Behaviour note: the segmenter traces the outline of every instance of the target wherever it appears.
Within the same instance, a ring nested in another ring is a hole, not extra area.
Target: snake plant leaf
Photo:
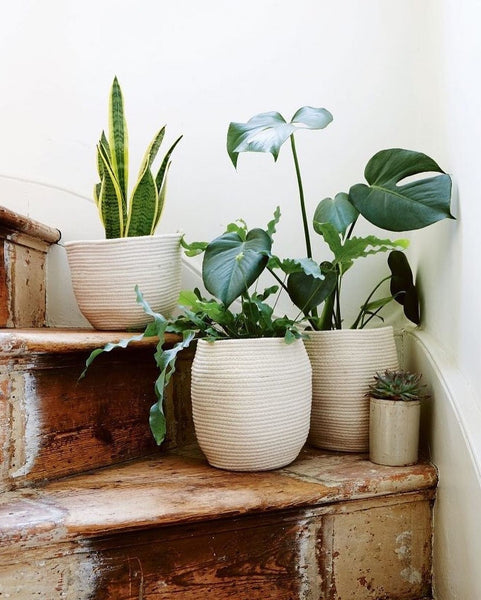
[[[344,236],[348,227],[355,222],[359,214],[358,211],[349,200],[348,194],[344,193],[339,193],[333,198],[324,198],[318,205],[315,211],[313,219],[313,224],[314,230],[321,235],[320,224],[330,223],[336,230],[336,231]]]
[[[111,155],[110,150],[106,136],[104,131],[102,131],[101,137],[98,144],[97,149],[97,170],[101,181],[104,175],[104,164],[98,147],[100,146],[104,149],[104,153],[111,166]]]
[[[414,283],[412,271],[407,258],[403,252],[397,251],[392,251],[388,258],[388,264],[392,274],[391,278],[390,289],[392,296],[397,302],[403,306],[404,313],[407,318],[416,324],[420,324],[419,301],[417,291]]]
[[[211,242],[205,250],[202,269],[203,279],[206,289],[222,302],[227,307],[250,287],[259,276],[267,265],[269,253],[272,245],[272,241],[268,233],[261,229],[253,229],[247,233],[245,241],[235,232],[225,233]]]
[[[140,169],[139,173],[139,177],[142,176],[146,168],[150,168],[157,155],[165,135],[165,126],[163,126],[157,133],[152,140],[147,149],[142,160]]]
[[[109,143],[111,154],[113,170],[117,179],[124,198],[127,198],[128,188],[128,137],[126,120],[124,114],[124,104],[122,92],[116,76],[112,85],[109,103]]]
[[[288,276],[287,287],[289,295],[292,301],[303,313],[307,315],[331,295],[335,288],[337,283],[337,274],[331,263],[321,263],[323,279],[309,275],[304,272],[295,272]]]
[[[147,164],[145,170],[142,176],[138,181],[132,193],[125,235],[129,237],[151,235],[154,224],[154,220],[158,209],[159,199],[154,179],[150,169]]]
[[[107,157],[105,156],[103,148],[99,144],[98,151],[104,165],[104,175],[99,192],[98,199],[98,206],[101,219],[105,229],[105,234],[107,239],[122,237],[124,233],[124,215],[125,207],[124,200],[118,183],[113,173]]]
[[[349,198],[358,211],[369,221],[378,227],[391,231],[406,231],[422,228],[445,218],[453,218],[450,212],[451,179],[434,160],[422,153],[397,148],[380,151],[371,158],[365,169],[365,176],[369,185],[359,184],[352,186],[349,193]],[[440,175],[416,180],[409,183],[399,184],[402,180],[408,177],[433,172],[440,173]]]
[[[157,227],[161,217],[165,204],[167,188],[168,172],[170,168],[171,162],[169,162],[165,171],[162,187],[157,191],[158,195],[158,200],[151,230],[151,234],[153,235]]]
[[[155,178],[156,185],[159,195],[164,182],[164,178],[168,170],[170,158],[175,148],[182,138],[182,134],[172,145],[167,152],[164,158]]]
[[[95,185],[93,191],[94,201],[99,208],[101,187],[104,176],[105,171],[104,162],[101,155],[100,148],[103,148],[105,156],[111,167],[111,157],[110,150],[106,136],[104,131],[102,131],[98,146],[97,147],[97,168],[100,180],[100,182]],[[102,215],[101,217],[102,222],[103,224]]]
[[[299,109],[295,114],[291,122],[287,123],[283,116],[279,112],[273,111],[257,114],[246,123],[231,122],[228,129],[227,138],[227,151],[235,168],[236,167],[239,153],[244,152],[264,152],[271,153],[276,161],[277,160],[281,146],[297,128],[318,129],[326,127],[332,120],[332,116],[326,109],[309,107],[305,106]]]
[[[99,207],[100,199],[100,195],[102,184],[100,183],[98,183],[94,185],[93,192],[94,201],[97,206],[98,207]]]

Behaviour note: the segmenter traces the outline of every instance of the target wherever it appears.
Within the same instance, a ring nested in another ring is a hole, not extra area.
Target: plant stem
[[[361,325],[360,329],[364,328],[369,322],[371,320],[380,312],[385,305],[384,305],[380,307],[374,312],[370,316],[365,322],[363,321]],[[379,318],[383,321],[382,317]]]
[[[335,291],[333,291],[324,302],[324,307],[321,316],[319,320],[320,324],[316,328],[316,330],[328,330],[332,329],[333,311],[334,304],[335,298]]]
[[[338,275],[337,284],[335,292],[336,296],[336,329],[342,329],[341,307],[340,304],[341,291],[342,279],[342,275],[340,272]]]
[[[303,224],[306,248],[307,257],[312,259],[312,251],[311,247],[309,230],[306,211],[305,204],[303,188],[298,159],[296,149],[295,142],[293,133],[290,136],[291,146],[295,167],[298,186],[301,211]]]
[[[360,311],[355,321],[351,327],[352,330],[358,328],[359,323],[363,318],[366,309],[372,297],[381,285],[387,280],[391,279],[391,274],[381,280],[374,288],[369,295],[364,303],[361,307]],[[363,323],[360,328],[363,328],[366,323]]]
[[[349,230],[348,231],[346,237],[345,235],[345,239],[350,239],[351,236],[355,225],[357,221],[357,217],[350,226]]]
[[[284,281],[281,280],[274,271],[273,269],[268,266],[267,269],[272,275],[284,290],[288,293],[288,289],[284,282]]]

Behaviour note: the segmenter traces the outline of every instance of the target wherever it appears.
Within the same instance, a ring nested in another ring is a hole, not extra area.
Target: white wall
[[[161,231],[184,230],[189,239],[209,239],[221,232],[226,222],[243,216],[252,227],[265,224],[278,203],[284,213],[278,236],[278,254],[295,256],[303,254],[302,231],[298,212],[295,180],[287,146],[275,165],[268,155],[242,155],[236,173],[225,152],[225,135],[229,120],[243,121],[261,111],[278,110],[289,118],[300,105],[324,106],[334,114],[334,122],[323,132],[300,132],[298,144],[310,215],[321,198],[344,190],[361,179],[366,160],[380,148],[398,146],[421,150],[435,157],[456,179],[460,198],[459,222],[443,222],[415,235],[411,255],[419,267],[419,281],[423,291],[428,345],[442,350],[453,370],[478,390],[481,381],[478,296],[481,274],[477,252],[477,224],[481,218],[480,155],[479,80],[481,3],[477,0],[404,0],[342,0],[337,2],[248,0],[242,2],[179,0],[175,2],[120,0],[19,0],[3,5],[0,26],[0,82],[0,183],[1,203],[61,229],[65,239],[100,237],[102,233],[90,195],[95,179],[95,143],[106,122],[107,95],[114,73],[123,87],[130,130],[132,169],[136,170],[141,154],[157,127],[167,122],[170,141],[181,132],[185,136],[174,158],[167,205]],[[481,597],[481,583],[471,578],[467,561],[457,560],[458,576],[451,581],[449,560],[469,548],[480,556],[480,532],[467,519],[470,490],[479,490],[471,430],[464,424],[471,418],[460,397],[449,393],[450,405],[440,396],[440,416],[431,442],[444,479],[460,464],[466,495],[448,485],[441,489],[443,506],[461,503],[455,527],[444,511],[437,514],[438,545],[436,552],[436,581],[440,600]],[[74,305],[62,248],[53,251],[49,271],[49,314],[52,325],[84,324]],[[345,287],[354,311],[385,262],[368,259]],[[477,391],[471,409],[480,405]],[[464,547],[463,535],[472,536]]]
[[[437,74],[430,96],[430,109],[427,118],[435,114],[440,158],[444,167],[456,177],[458,222],[444,222],[424,233],[413,236],[413,252],[419,263],[418,280],[423,292],[425,311],[424,327],[413,346],[412,363],[429,376],[435,391],[432,408],[431,426],[428,430],[433,458],[441,473],[435,516],[435,563],[434,582],[438,600],[461,600],[481,597],[481,574],[479,568],[479,557],[481,553],[481,520],[479,516],[481,501],[481,343],[481,313],[479,309],[479,294],[481,287],[480,245],[478,232],[481,213],[479,194],[481,187],[481,121],[479,112],[481,49],[479,26],[481,19],[481,3],[477,0],[431,0],[428,12],[429,22],[437,24],[438,36],[432,39],[433,65]]]
[[[295,179],[287,144],[276,166],[268,155],[241,155],[237,173],[230,163],[225,148],[226,127],[231,120],[244,121],[260,111],[278,110],[288,118],[302,105],[325,106],[334,114],[334,123],[322,132],[300,132],[297,141],[311,216],[318,201],[362,180],[362,171],[369,157],[382,147],[402,146],[436,153],[436,144],[431,142],[432,123],[424,118],[426,97],[425,70],[430,57],[423,47],[426,34],[424,10],[416,0],[399,3],[372,0],[335,2],[251,0],[241,2],[179,0],[175,2],[113,0],[74,2],[70,0],[18,1],[3,8],[0,41],[2,56],[9,56],[0,66],[2,86],[0,118],[0,176],[20,178],[19,182],[0,177],[1,202],[61,229],[65,239],[97,237],[102,233],[89,195],[95,180],[95,144],[107,118],[107,99],[112,76],[117,73],[125,94],[133,171],[156,128],[165,121],[171,141],[180,132],[185,133],[171,169],[169,196],[161,231],[183,229],[189,239],[212,239],[231,220],[243,216],[251,226],[265,225],[278,203],[284,215],[279,229],[277,250],[282,256],[304,254]],[[65,290],[68,276],[61,252],[55,252],[50,262],[49,313],[52,324],[74,324],[80,322],[71,294]],[[385,261],[370,258],[357,277],[354,270],[346,280],[346,297],[359,286],[351,313],[359,306],[379,276],[366,277],[364,273],[385,268]],[[23,179],[62,188],[57,190],[25,184]],[[323,257],[318,237],[318,257]]]

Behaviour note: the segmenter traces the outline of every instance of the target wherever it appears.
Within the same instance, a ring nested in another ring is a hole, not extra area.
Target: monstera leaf
[[[232,162],[236,168],[239,152],[266,152],[271,153],[276,161],[282,145],[296,129],[323,129],[331,122],[333,118],[330,112],[323,108],[315,108],[306,106],[299,109],[288,123],[280,113],[273,111],[259,114],[253,117],[246,123],[230,123],[227,136],[227,150]]]
[[[253,284],[267,265],[268,257],[272,244],[272,240],[269,234],[261,229],[252,229],[244,236],[239,232],[227,232],[212,241],[206,248],[203,261],[202,272],[204,284],[207,290],[220,300],[227,307]]]
[[[368,221],[381,228],[392,231],[405,231],[419,229],[445,218],[453,218],[449,209],[451,193],[451,179],[439,166],[435,161],[423,153],[396,148],[380,151],[371,158],[365,169],[365,176],[369,185],[357,184],[350,188],[349,199],[356,208]],[[401,181],[407,177],[434,172],[440,173],[440,175],[415,180],[401,185]]]
[[[392,251],[388,258],[388,264],[392,274],[391,278],[390,289],[392,296],[397,302],[403,306],[404,313],[407,318],[416,324],[420,324],[419,306],[419,302],[416,288],[413,281],[413,275],[407,258],[403,252],[399,251]]]

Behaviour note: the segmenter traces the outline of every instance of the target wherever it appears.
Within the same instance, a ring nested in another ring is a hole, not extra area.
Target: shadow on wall
[[[481,552],[481,523],[479,517],[479,508],[481,501],[481,412],[476,402],[476,395],[450,358],[429,334],[421,330],[405,331],[402,348],[403,367],[422,373],[432,392],[432,398],[425,403],[421,437],[429,446],[431,459],[439,470],[439,484],[434,515],[433,573],[435,596],[441,600],[448,600],[452,598],[477,598],[481,587],[481,574],[478,568],[479,556]]]

